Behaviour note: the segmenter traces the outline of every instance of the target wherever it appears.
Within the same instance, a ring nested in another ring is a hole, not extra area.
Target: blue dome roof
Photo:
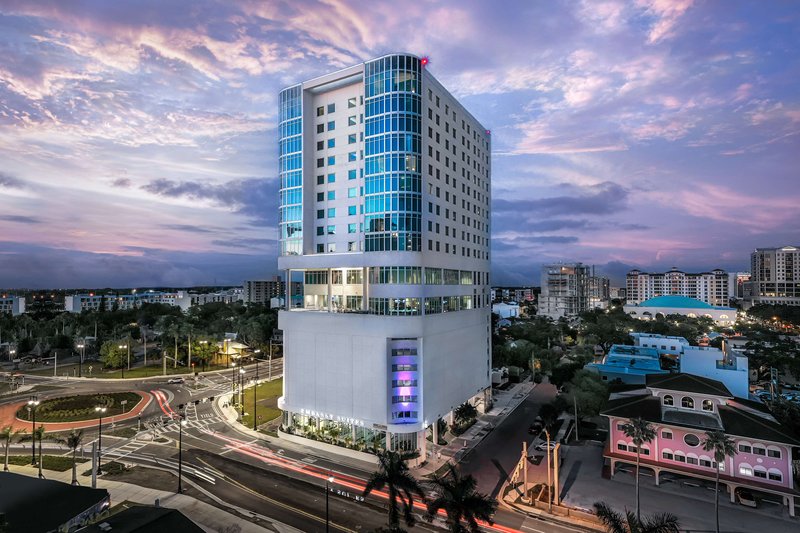
[[[640,303],[638,307],[656,307],[679,308],[711,309],[714,307],[700,300],[678,295],[665,295],[649,299]]]

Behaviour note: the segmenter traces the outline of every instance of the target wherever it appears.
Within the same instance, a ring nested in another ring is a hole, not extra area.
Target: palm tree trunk
[[[720,533],[719,518],[719,496],[718,492],[719,482],[719,462],[716,469],[715,490],[715,507],[716,529],[716,533]]]
[[[7,472],[9,471],[8,462],[10,443],[10,439],[6,441],[5,446],[5,454],[4,467],[4,471]]]
[[[389,514],[388,519],[390,527],[393,530],[399,527],[399,515],[397,505],[397,495],[396,490],[390,487],[389,496]]]
[[[41,479],[45,478],[44,477],[42,471],[42,439],[40,435],[39,442],[39,463],[38,468],[39,466],[38,477]]]
[[[639,450],[639,446],[637,446],[636,465],[636,478],[635,482],[636,500],[636,512],[637,520],[640,520],[640,504],[639,481],[640,455]]]
[[[72,475],[72,485],[78,485],[77,478],[76,456],[77,448],[73,448],[73,454]]]

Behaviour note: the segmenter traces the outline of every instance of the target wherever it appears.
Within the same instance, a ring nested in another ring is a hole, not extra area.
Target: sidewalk
[[[215,533],[233,524],[240,525],[242,533],[262,533],[268,531],[278,531],[282,533],[300,533],[295,528],[222,501],[188,480],[184,480],[211,498],[232,510],[250,516],[255,516],[269,523],[269,529],[257,525],[236,515],[192,497],[121,482],[107,480],[99,477],[96,486],[109,491],[112,506],[127,501],[143,504],[153,505],[157,499],[161,507],[177,509],[208,532]],[[47,479],[59,481],[69,484],[71,480],[71,469],[65,472],[45,471]],[[31,467],[12,467],[13,472],[34,477],[38,476],[38,469]],[[90,486],[92,477],[79,475],[78,479],[82,486]]]
[[[414,473],[420,477],[430,475],[449,462],[457,463],[481,442],[502,420],[506,416],[522,403],[535,387],[536,385],[529,380],[518,384],[504,391],[493,391],[493,406],[489,412],[479,416],[475,423],[463,435],[455,436],[448,432],[445,437],[448,443],[447,445],[435,445],[429,441],[426,459],[425,463],[414,470]]]
[[[375,470],[375,464],[366,462],[355,458],[329,452],[311,445],[307,446],[252,430],[239,422],[239,412],[234,408],[230,406],[232,394],[226,393],[216,398],[213,407],[219,414],[225,418],[227,423],[238,431],[253,438],[275,446],[310,456],[317,456],[332,462],[341,464],[362,472],[371,472]]]

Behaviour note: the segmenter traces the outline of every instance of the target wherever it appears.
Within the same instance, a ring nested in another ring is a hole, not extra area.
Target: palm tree
[[[413,527],[416,522],[412,513],[414,505],[414,494],[424,500],[424,494],[417,480],[410,474],[406,461],[409,455],[386,450],[377,452],[379,464],[379,469],[371,474],[367,482],[363,495],[366,496],[374,490],[382,491],[384,487],[388,487],[389,507],[389,514],[388,521],[390,530],[399,530],[400,518],[400,512],[398,501],[402,506],[403,519],[409,527]]]
[[[638,521],[641,517],[640,510],[639,471],[640,467],[640,450],[643,443],[651,443],[656,436],[655,428],[648,422],[639,417],[633,419],[628,423],[623,426],[623,431],[626,436],[631,439],[636,448],[636,478],[635,482],[636,498],[636,517]]]
[[[461,476],[454,466],[448,463],[448,472],[444,475],[434,474],[433,481],[435,487],[436,497],[428,502],[426,517],[429,521],[442,509],[446,512],[447,518],[446,522],[450,533],[464,533],[469,532],[476,533],[480,531],[479,519],[492,524],[492,517],[496,510],[498,505],[496,500],[475,490],[476,486],[476,480],[472,475]],[[463,525],[463,520],[467,522],[468,528]]]
[[[10,424],[0,429],[0,440],[2,440],[4,444],[5,459],[4,460],[4,471],[9,472],[8,463],[9,451],[10,445],[16,441],[19,441],[26,430],[22,429],[14,430]]]
[[[625,516],[615,511],[602,502],[598,502],[594,504],[596,515],[604,524],[608,533],[679,533],[679,523],[677,517],[669,513],[658,514],[647,517],[642,520],[626,509]]]
[[[79,430],[73,429],[66,437],[58,438],[57,443],[68,446],[72,451],[72,457],[73,461],[72,468],[72,485],[78,485],[77,477],[76,458],[77,449],[81,447],[83,439],[83,430]]]
[[[706,437],[703,442],[703,450],[713,452],[716,463],[715,488],[715,504],[716,532],[719,533],[719,495],[718,491],[719,487],[720,465],[724,464],[725,458],[736,455],[736,448],[733,441],[721,431],[715,431],[711,432],[706,432]]]
[[[457,427],[465,426],[477,417],[478,413],[476,408],[468,402],[466,402],[454,410],[454,422]]]

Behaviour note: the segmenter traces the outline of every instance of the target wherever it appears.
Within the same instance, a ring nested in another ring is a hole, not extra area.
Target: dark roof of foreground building
[[[683,392],[721,396],[727,398],[733,398],[733,395],[723,383],[719,381],[695,375],[683,373],[666,374],[666,375],[653,374],[646,376],[646,387]]]
[[[205,531],[189,519],[178,510],[160,507],[136,505],[114,514],[80,531],[88,533],[131,533],[161,531],[172,533],[201,533]]]
[[[729,406],[719,406],[719,413],[727,434],[751,438],[755,440],[763,440],[800,446],[800,438],[775,421]]]
[[[0,513],[4,513],[7,524],[7,533],[49,532],[57,529],[85,511],[94,507],[110,497],[106,489],[94,489],[90,487],[75,486],[57,481],[42,479],[9,472],[0,472]]]
[[[662,408],[661,399],[649,393],[635,396],[610,400],[601,414],[610,417],[632,419],[639,417],[649,422],[688,428],[700,431],[721,430],[728,435],[747,438],[757,441],[768,441],[796,446],[800,446],[800,438],[771,418],[748,411],[734,404],[718,406],[719,418],[710,413],[672,408]]]

